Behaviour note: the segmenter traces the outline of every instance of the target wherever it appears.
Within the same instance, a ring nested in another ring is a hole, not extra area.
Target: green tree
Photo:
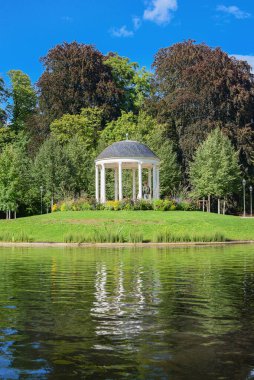
[[[60,143],[66,143],[75,136],[78,136],[80,140],[83,144],[84,149],[88,149],[95,148],[98,140],[99,133],[102,128],[103,113],[101,109],[97,107],[93,108],[82,108],[80,115],[75,115],[65,114],[59,119],[54,120],[51,124],[50,127],[52,134]]]
[[[116,120],[112,121],[107,124],[105,129],[101,132],[99,146],[99,150],[100,150],[114,142],[124,140],[125,140],[127,136],[130,140],[136,140],[145,143],[149,143],[148,138],[151,133],[156,130],[158,124],[156,120],[143,111],[140,111],[138,115],[136,115],[132,112],[127,112],[129,113],[123,111],[120,117]]]
[[[182,179],[181,170],[178,160],[175,143],[169,138],[167,125],[156,124],[156,128],[150,130],[146,138],[147,143],[151,149],[155,152],[160,159],[160,192],[162,197],[171,196],[177,192],[178,190]]]
[[[7,119],[7,114],[3,104],[6,100],[7,96],[7,90],[6,90],[4,81],[0,76],[0,128],[4,125]]]
[[[37,100],[36,93],[31,83],[31,81],[28,75],[23,73],[21,70],[12,70],[8,72],[11,82],[11,95],[13,100],[12,111],[12,126],[15,131],[19,131],[24,130],[25,124],[29,116],[31,116],[35,111]]]
[[[9,144],[4,147],[0,155],[0,209],[5,212],[12,211],[17,212],[20,205],[25,203],[28,201],[27,197],[31,182],[31,174],[30,172],[31,164],[26,154],[25,148],[19,141],[13,144]]]
[[[72,192],[74,197],[75,195],[81,196],[83,192],[84,193],[90,195],[94,192],[94,185],[95,181],[94,174],[94,152],[86,148],[82,140],[76,135],[66,144],[64,148],[66,155],[68,159],[69,170],[68,187]]]
[[[145,100],[150,95],[151,80],[152,74],[146,71],[144,67],[140,68],[137,62],[130,62],[129,58],[122,57],[115,53],[110,53],[107,57],[105,64],[110,67],[111,67],[114,80],[118,88],[122,89],[123,93],[121,104],[120,106],[122,110],[127,112],[131,111],[136,112],[140,110],[143,105]]]
[[[48,206],[61,199],[69,196],[72,191],[70,181],[70,167],[66,153],[61,144],[51,137],[44,142],[40,148],[34,162],[33,168],[34,186],[34,195],[38,200],[40,196],[40,187],[43,186],[43,196],[44,204]]]
[[[238,162],[238,152],[235,151],[229,139],[217,128],[213,131],[211,133],[205,141],[201,144],[197,150],[193,161],[190,166],[190,179],[192,186],[193,194],[199,197],[212,196],[219,198],[226,197],[234,193],[238,189],[240,181],[240,168]]]

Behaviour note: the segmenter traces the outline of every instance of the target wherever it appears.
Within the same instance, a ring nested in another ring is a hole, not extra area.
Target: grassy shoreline
[[[17,241],[73,243],[104,243],[108,241],[110,243],[123,243],[123,241],[132,243],[149,242],[159,243],[168,242],[168,243],[187,242],[219,241],[220,236],[223,240],[244,241],[249,241],[254,240],[254,219],[248,218],[244,219],[236,216],[221,215],[198,212],[171,211],[167,212],[155,211],[68,211],[11,220],[0,220],[0,241]],[[92,236],[96,237],[93,242]],[[102,237],[97,239],[98,235]]]

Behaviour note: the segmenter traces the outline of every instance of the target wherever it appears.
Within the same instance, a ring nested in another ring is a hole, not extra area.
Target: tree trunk
[[[16,210],[14,213],[14,219],[16,219]]]
[[[205,198],[203,196],[203,213],[205,210]]]
[[[223,215],[225,215],[226,207],[226,201],[224,198],[223,203]]]
[[[218,214],[220,214],[220,198],[218,198]]]
[[[211,198],[209,194],[208,196],[208,206],[207,210],[210,214],[211,210],[211,206],[210,208],[211,204]]]

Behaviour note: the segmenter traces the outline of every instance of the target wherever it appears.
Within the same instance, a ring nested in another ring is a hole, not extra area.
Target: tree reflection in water
[[[49,380],[82,379],[183,379],[208,380],[219,379],[242,380],[254,379],[254,246],[236,246],[230,247],[164,250],[33,250],[3,249],[0,254],[0,379],[45,379]]]

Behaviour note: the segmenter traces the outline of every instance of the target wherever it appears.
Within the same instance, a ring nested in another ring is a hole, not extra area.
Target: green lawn
[[[115,232],[120,231],[127,236],[131,233],[141,233],[146,241],[153,241],[155,234],[166,229],[177,235],[209,235],[217,233],[223,234],[227,240],[254,240],[254,219],[249,218],[244,219],[236,216],[227,216],[197,212],[170,211],[172,212],[146,211],[86,211],[74,212],[70,211],[68,212],[58,212],[46,215],[22,218],[15,220],[0,220],[0,235],[25,233],[36,242],[63,242],[68,234],[83,234],[96,233],[101,231],[110,230]]]

